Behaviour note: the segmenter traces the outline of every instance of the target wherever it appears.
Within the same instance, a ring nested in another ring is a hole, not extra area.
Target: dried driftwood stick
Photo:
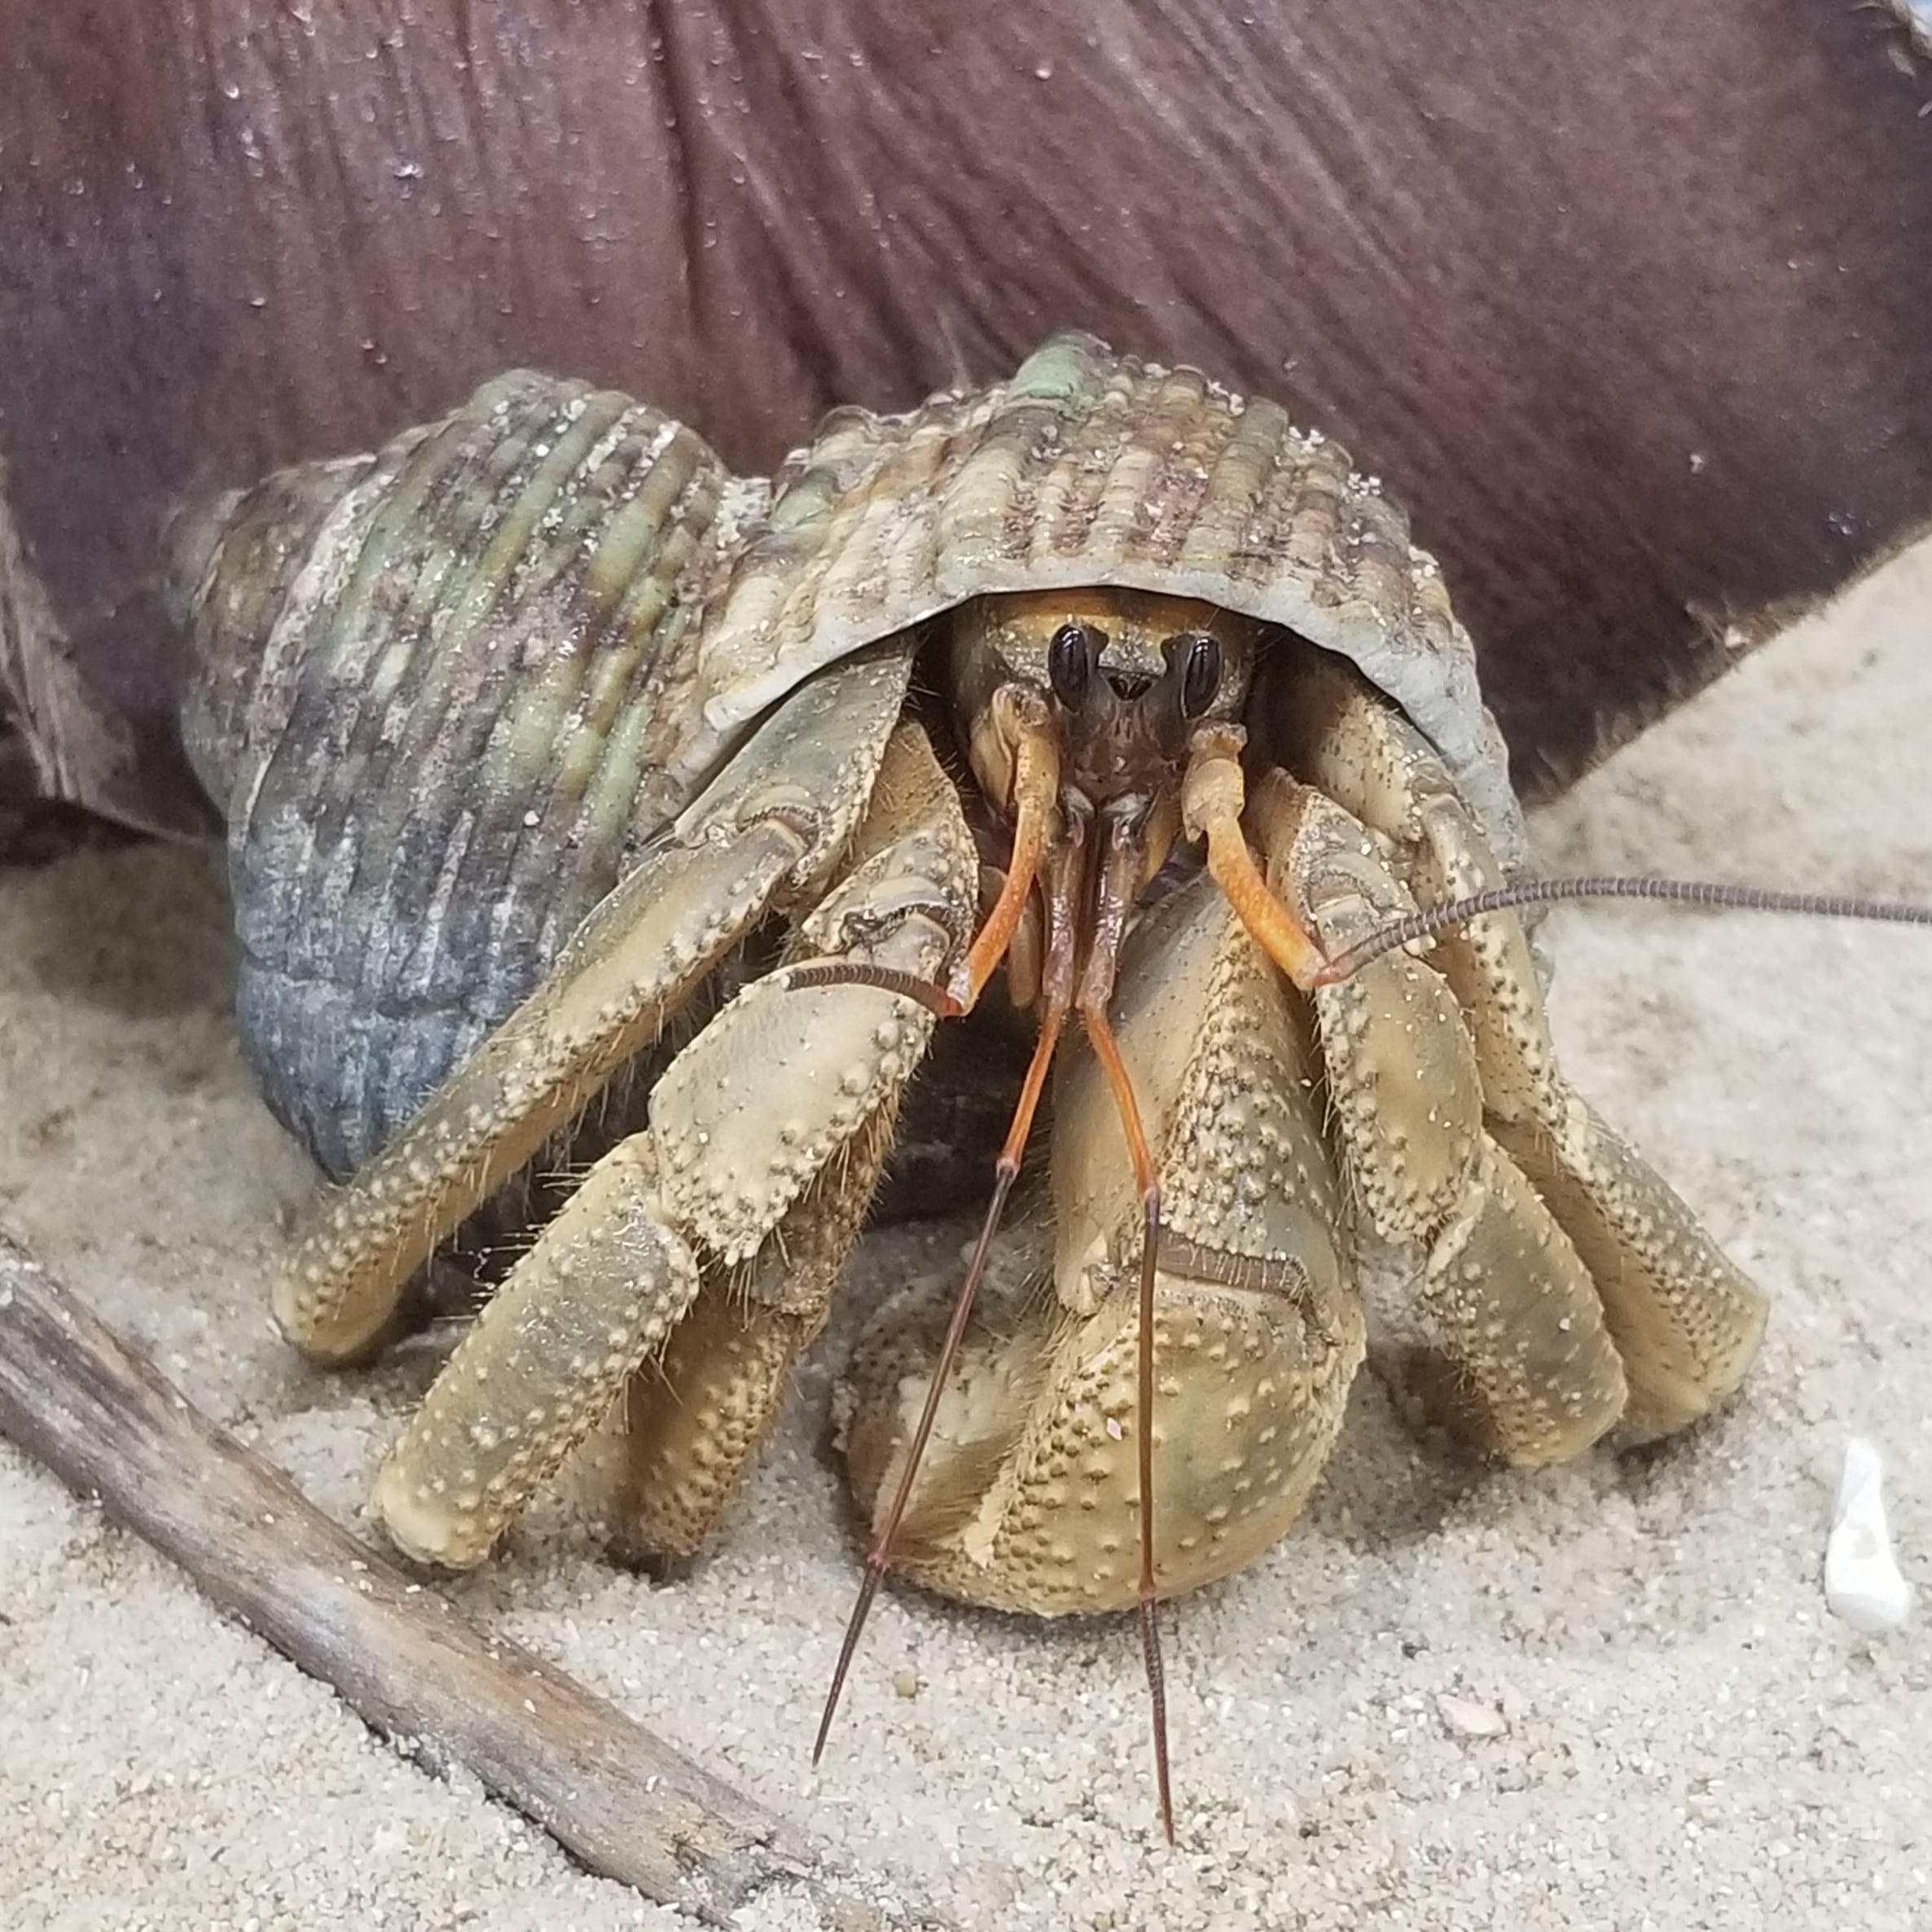
[[[375,1730],[431,1758],[463,1763],[492,1792],[538,1823],[590,1868],[718,1924],[771,1889],[803,1890],[838,1932],[884,1932],[935,1922],[865,1896],[854,1882],[817,1865],[775,1819],[524,1647],[483,1633],[449,1601],[324,1517],[271,1464],[210,1421],[0,1229],[0,1431],[181,1565],[208,1596],[335,1690]]]

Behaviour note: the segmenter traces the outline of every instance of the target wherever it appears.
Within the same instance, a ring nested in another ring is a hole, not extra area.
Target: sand
[[[1186,1602],[1168,1624],[1179,1846],[1157,1840],[1139,1659],[1131,1631],[1112,1622],[1050,1629],[890,1596],[877,1612],[824,1770],[809,1770],[808,1741],[856,1575],[822,1442],[830,1377],[814,1370],[729,1539],[692,1579],[661,1587],[601,1564],[591,1531],[560,1505],[543,1510],[460,1595],[473,1615],[531,1644],[796,1822],[840,1860],[882,1872],[971,1928],[1359,1928],[1897,1929],[1932,1923],[1932,1647],[1923,1618],[1887,1639],[1860,1637],[1826,1613],[1819,1573],[1832,1486],[1848,1435],[1880,1444],[1903,1563],[1923,1577],[1931,1558],[1932,933],[1607,907],[1557,916],[1558,1038],[1576,1081],[1670,1177],[1772,1298],[1772,1336],[1742,1397],[1716,1425],[1666,1451],[1511,1476],[1405,1425],[1374,1375],[1363,1377],[1333,1466],[1299,1530],[1245,1575]],[[426,1776],[255,1638],[218,1618],[163,1560],[0,1446],[0,1921],[12,1930],[682,1927],[687,1921],[577,1870],[545,1837],[465,1785]],[[310,1373],[271,1331],[261,1282],[310,1175],[253,1099],[226,1020],[230,954],[218,872],[209,855],[137,845],[0,876],[0,1214],[186,1390],[344,1518],[428,1367],[420,1350],[363,1375]],[[1535,827],[1546,867],[1651,869],[1932,898],[1932,549],[1921,549],[1771,648],[1607,766]],[[946,1259],[958,1229],[876,1239],[856,1291]],[[803,1928],[810,1915],[775,1903],[756,1924]]]

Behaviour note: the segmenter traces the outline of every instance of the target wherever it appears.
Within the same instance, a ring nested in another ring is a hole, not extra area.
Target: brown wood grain
[[[718,1925],[774,1889],[804,1893],[836,1932],[945,1932],[941,1923],[821,1866],[779,1820],[525,1647],[479,1629],[442,1594],[349,1535],[309,1503],[280,1471],[209,1420],[0,1228],[0,1432],[182,1567],[209,1599],[333,1689],[370,1725],[430,1767],[459,1763],[494,1794],[541,1825],[588,1868]]]
[[[737,467],[766,470],[833,403],[903,407],[941,384],[991,379],[1055,328],[1086,327],[1123,350],[1188,360],[1339,437],[1411,511],[1419,540],[1442,560],[1525,784],[1549,788],[1722,668],[1767,608],[1806,604],[1932,515],[1932,73],[1884,10],[1844,0],[1626,0],[1617,7],[1538,7],[1521,0],[1098,0],[916,7],[890,0],[680,0],[677,6],[348,0],[325,8],[241,0],[0,0],[0,457],[52,621],[37,682],[79,694],[59,715],[72,794],[141,823],[190,824],[200,808],[172,738],[181,670],[152,580],[159,519],[183,494],[252,481],[273,463],[363,448],[452,406],[481,378],[520,362],[612,383],[683,416]]]

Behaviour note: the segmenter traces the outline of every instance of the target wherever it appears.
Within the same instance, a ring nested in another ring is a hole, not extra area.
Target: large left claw
[[[1237,1570],[1282,1535],[1300,1511],[1334,1441],[1364,1343],[1363,1317],[1344,1259],[1340,1188],[1320,1129],[1320,1100],[1305,1014],[1205,877],[1149,912],[1128,945],[1120,981],[1115,1027],[1159,1168],[1166,1228],[1155,1298],[1154,1568],[1160,1595],[1179,1594]],[[1087,1052],[1070,1056],[1056,1085],[1050,1193],[1025,1232],[1044,1267],[969,1330],[894,1546],[895,1567],[914,1580],[965,1601],[1044,1614],[1120,1609],[1136,1601],[1139,1565],[1136,1346],[1141,1210],[1122,1127],[1098,1062]],[[855,1355],[848,1383],[847,1463],[861,1508],[876,1520],[890,1502],[927,1390],[949,1296],[940,1284],[890,1302]]]
[[[633,1554],[671,1560],[688,1556],[705,1539],[775,1419],[797,1354],[817,1333],[876,1182],[903,1087],[924,1047],[933,1020],[891,991],[865,986],[795,991],[769,977],[755,981],[684,1047],[653,1090],[650,1129],[622,1141],[598,1162],[484,1309],[378,1473],[373,1503],[393,1539],[413,1556],[452,1568],[476,1564],[565,1456],[626,1394],[629,1483],[620,1537]],[[942,973],[973,908],[977,868],[953,789],[916,726],[894,731],[867,809],[837,857],[841,871],[794,930],[792,958],[929,978]],[[601,1016],[617,1003],[583,996],[603,960],[542,990],[538,1019],[577,1001]],[[470,1117],[459,1095],[445,1104],[454,1119]]]

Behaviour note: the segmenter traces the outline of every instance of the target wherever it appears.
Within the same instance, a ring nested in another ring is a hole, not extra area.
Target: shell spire
[[[276,1110],[338,1171],[364,1159],[529,987],[560,942],[617,879],[629,852],[689,800],[718,751],[692,724],[698,621],[717,559],[766,492],[735,480],[699,437],[663,414],[592,385],[518,371],[488,384],[454,413],[363,455],[298,466],[176,519],[169,533],[172,600],[185,617],[193,670],[183,720],[190,757],[226,815],[244,964],[239,1003],[252,1054]]]

